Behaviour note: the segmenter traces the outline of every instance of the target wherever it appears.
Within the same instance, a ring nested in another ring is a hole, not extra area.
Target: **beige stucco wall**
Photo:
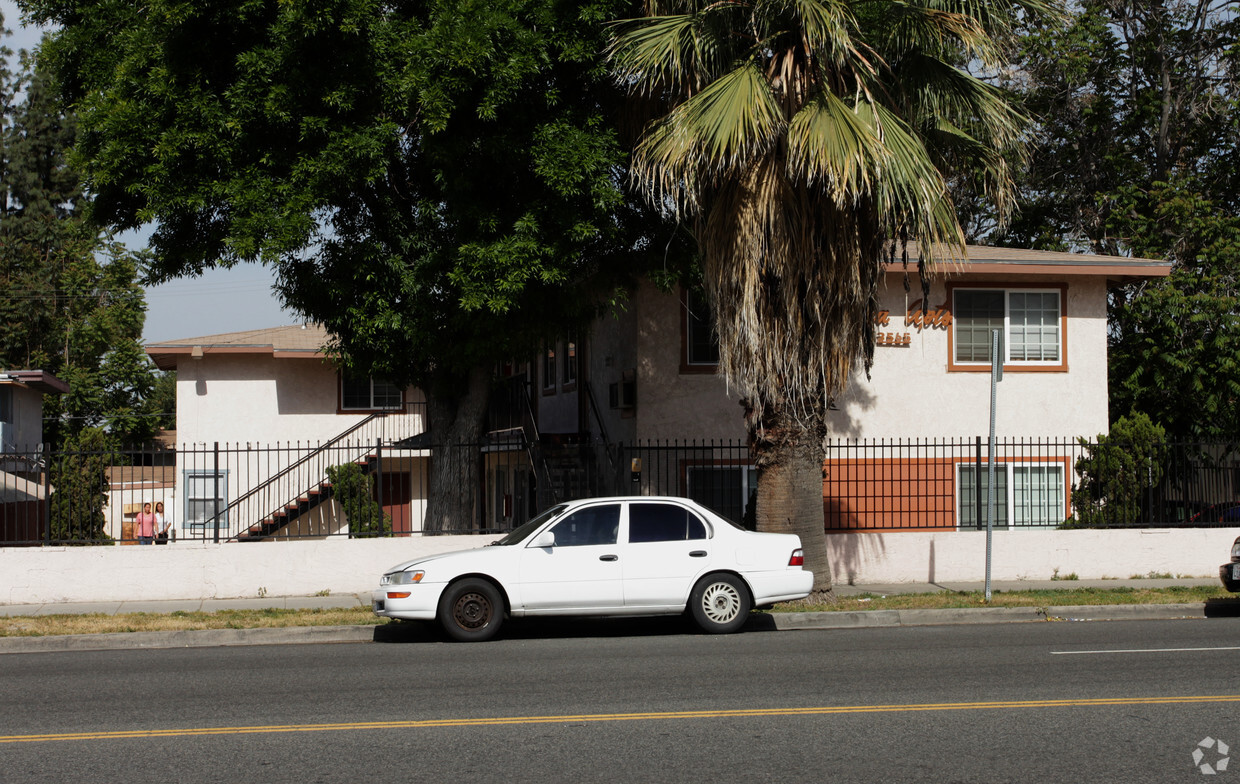
[[[901,275],[890,275],[881,295],[890,320],[879,332],[909,333],[909,346],[878,346],[869,380],[859,366],[828,421],[831,438],[956,438],[987,434],[989,426],[990,380],[988,372],[948,372],[948,329],[905,325],[907,310],[922,295],[915,279],[913,292],[904,293]],[[1106,282],[1097,278],[1071,278],[1064,305],[1067,313],[1067,372],[1008,372],[998,388],[997,432],[1000,437],[1089,437],[1107,431],[1106,322]],[[665,295],[647,283],[635,294],[634,309],[639,315],[637,331],[638,406],[636,413],[636,437],[646,439],[743,439],[744,431],[738,397],[718,375],[680,373],[681,330],[679,305],[674,295]],[[1063,281],[1044,277],[1002,278],[970,276],[967,282],[1036,288]],[[932,309],[946,303],[946,283],[941,279],[932,285],[930,303]]]

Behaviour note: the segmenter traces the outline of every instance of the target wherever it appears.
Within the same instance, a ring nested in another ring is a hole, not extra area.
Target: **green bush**
[[[1158,486],[1164,474],[1164,463],[1168,452],[1164,429],[1143,413],[1136,413],[1128,417],[1121,417],[1112,427],[1109,435],[1099,435],[1095,444],[1079,439],[1086,455],[1077,460],[1075,468],[1080,479],[1073,496],[1076,517],[1065,522],[1061,528],[1078,528],[1119,527],[1135,525],[1148,519],[1148,501],[1150,490]]]
[[[383,512],[381,505],[374,497],[374,478],[355,462],[327,468],[327,476],[332,485],[333,492],[346,516],[351,537],[367,537],[391,535],[391,517]]]

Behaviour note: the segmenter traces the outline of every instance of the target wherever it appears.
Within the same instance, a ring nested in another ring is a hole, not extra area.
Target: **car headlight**
[[[419,583],[424,577],[424,571],[417,570],[415,571],[403,571],[384,574],[381,579],[381,585],[405,585]]]

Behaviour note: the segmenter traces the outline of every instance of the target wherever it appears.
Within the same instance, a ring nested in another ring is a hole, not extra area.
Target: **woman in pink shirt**
[[[136,516],[135,521],[135,533],[140,544],[147,545],[153,544],[154,538],[156,531],[156,517],[151,510],[151,504],[148,502],[143,504],[143,511]]]

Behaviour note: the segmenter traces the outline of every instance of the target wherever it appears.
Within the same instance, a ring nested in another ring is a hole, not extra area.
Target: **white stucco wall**
[[[177,363],[177,437],[179,443],[196,444],[229,443],[273,445],[277,443],[326,441],[363,419],[365,414],[337,414],[338,396],[337,374],[331,366],[319,358],[278,358],[268,355],[216,353],[199,360],[183,357]]]
[[[1079,579],[1122,579],[1154,573],[1198,577],[1216,577],[1219,564],[1226,563],[1239,528],[1208,529],[1083,530],[997,531],[993,533],[992,580],[1044,580],[1076,574]],[[835,582],[845,584],[969,581],[985,580],[985,532],[911,532],[832,534],[827,538]]]
[[[326,590],[337,595],[364,592],[376,586],[379,576],[389,567],[413,557],[481,546],[493,540],[493,536],[445,536],[366,540],[335,539],[261,544],[178,542],[169,546],[0,548],[0,604],[20,604],[173,599],[256,598],[260,596],[307,596]]]
[[[909,346],[878,346],[869,380],[859,367],[827,422],[832,437],[861,438],[937,438],[987,435],[989,427],[990,372],[949,372],[949,327],[920,328],[906,323],[909,307],[922,298],[914,280],[914,291],[906,294],[898,276],[890,276],[882,297],[883,307],[889,311],[889,324],[878,328],[883,333],[909,334]],[[1066,298],[1067,327],[1066,344],[1067,372],[1006,372],[997,389],[996,430],[999,437],[1030,438],[1092,436],[1108,431],[1106,332],[1106,288],[1101,278],[1071,278]],[[969,284],[1003,283],[1010,287],[1032,288],[1059,283],[1063,280],[1034,277],[996,279],[992,276],[970,276]],[[948,304],[945,281],[933,284],[929,303],[932,310]]]
[[[909,307],[922,296],[915,279],[913,292],[904,293],[901,275],[892,274],[882,292],[883,307],[890,312],[889,322],[879,332],[910,335],[909,346],[878,346],[869,380],[859,366],[827,423],[832,438],[955,438],[987,434],[989,427],[990,378],[988,372],[949,372],[948,328],[921,328],[904,324]],[[1102,278],[1070,277],[1065,303],[1067,372],[1007,372],[998,390],[997,430],[999,437],[1068,438],[1106,433],[1108,425],[1106,358],[1106,287]],[[644,439],[744,439],[742,413],[735,390],[730,394],[721,376],[680,373],[681,330],[680,309],[675,296],[663,294],[647,283],[635,294],[634,309],[637,313],[638,395],[636,437]],[[1035,288],[1063,282],[1063,278],[968,276],[969,285],[992,283],[1010,288]],[[931,309],[946,304],[946,281],[935,281],[929,298]]]
[[[0,605],[136,600],[242,598],[311,595],[326,590],[337,596],[369,591],[386,568],[418,556],[483,546],[494,536],[440,536],[374,540],[339,539],[274,543],[262,545],[181,542],[164,547],[0,548]],[[1240,528],[1113,531],[999,531],[994,534],[992,580],[1043,580],[1075,574],[1081,579],[1126,578],[1164,572],[1179,576],[1212,577],[1227,557]],[[973,533],[932,533],[904,532],[889,534],[840,534],[827,537],[836,583],[869,584],[982,581],[985,575],[985,534]]]

